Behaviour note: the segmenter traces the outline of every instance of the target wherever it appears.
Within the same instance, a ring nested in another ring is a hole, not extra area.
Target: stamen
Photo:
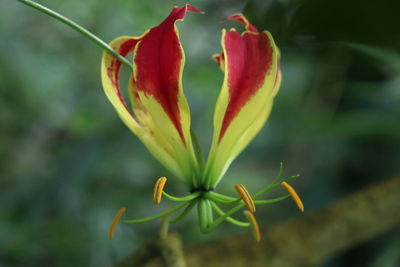
[[[113,219],[109,229],[109,239],[111,240],[113,237],[114,230],[122,215],[126,210],[126,208],[121,208],[116,214]]]
[[[244,214],[250,223],[252,227],[253,236],[256,241],[256,242],[260,242],[261,238],[261,235],[258,223],[255,217],[252,212],[248,211],[244,211]]]
[[[235,188],[240,196],[243,200],[247,207],[249,211],[250,212],[254,213],[256,210],[256,208],[253,200],[251,196],[247,190],[244,186],[243,184],[238,184],[240,185],[235,185]]]
[[[294,187],[290,186],[287,182],[282,182],[281,185],[285,187],[290,194],[297,205],[300,211],[304,212],[304,206],[300,198],[296,192],[293,188]]]
[[[156,204],[160,204],[162,196],[163,189],[165,184],[167,180],[167,178],[165,177],[161,177],[159,178],[158,178],[155,184],[153,191],[153,202]]]

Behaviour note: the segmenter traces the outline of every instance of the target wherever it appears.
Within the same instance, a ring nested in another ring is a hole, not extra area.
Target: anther
[[[109,239],[111,240],[113,237],[114,230],[120,219],[120,218],[122,215],[126,210],[126,208],[121,208],[116,214],[113,219],[109,229]]]
[[[261,235],[258,223],[255,217],[252,212],[248,211],[244,211],[244,215],[245,215],[247,219],[250,223],[252,227],[252,230],[253,236],[256,241],[256,242],[260,242],[261,238]]]
[[[303,212],[304,210],[304,206],[300,198],[296,192],[293,188],[294,187],[290,186],[287,182],[283,182],[280,184],[284,187],[285,187],[292,197],[299,209],[299,210]]]
[[[235,185],[235,188],[240,196],[243,200],[249,211],[249,212],[254,213],[256,210],[256,208],[253,200],[251,196],[243,184],[238,184],[240,185]]]
[[[162,177],[158,178],[155,184],[153,191],[153,202],[156,204],[160,204],[162,196],[163,189],[167,180],[167,178],[165,177]]]

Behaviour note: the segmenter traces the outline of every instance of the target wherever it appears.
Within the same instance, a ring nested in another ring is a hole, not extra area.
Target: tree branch
[[[118,267],[145,266],[156,266],[179,267],[186,267],[186,263],[184,258],[182,245],[180,236],[176,233],[170,233],[166,239],[159,238],[148,243],[143,246],[137,251],[133,253],[123,261],[114,266]]]

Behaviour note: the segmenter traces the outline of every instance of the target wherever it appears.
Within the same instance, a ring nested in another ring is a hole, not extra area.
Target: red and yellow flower
[[[232,15],[226,19],[239,21],[245,25],[246,29],[241,35],[235,29],[223,30],[221,39],[222,53],[213,56],[225,75],[221,90],[215,108],[213,122],[214,130],[213,139],[208,159],[203,169],[193,144],[193,138],[190,128],[191,120],[189,107],[182,86],[182,78],[185,56],[180,40],[176,22],[183,20],[188,11],[202,13],[190,4],[181,8],[175,7],[166,19],[159,25],[136,37],[124,36],[113,40],[109,45],[123,57],[133,54],[133,69],[128,83],[129,101],[125,100],[121,91],[119,77],[122,63],[106,51],[103,55],[101,68],[104,91],[120,117],[128,127],[143,143],[154,157],[174,175],[188,185],[193,194],[198,194],[189,201],[198,201],[200,209],[209,209],[204,216],[208,216],[217,198],[224,198],[209,191],[216,187],[232,162],[252,140],[267,121],[272,108],[274,99],[279,89],[281,81],[280,61],[280,53],[269,31],[260,31],[241,14]],[[212,225],[212,217],[210,222],[203,223],[204,228]],[[207,194],[214,195],[207,198]],[[230,218],[227,214],[225,219]]]

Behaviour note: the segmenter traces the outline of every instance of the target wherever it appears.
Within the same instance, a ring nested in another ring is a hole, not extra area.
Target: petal
[[[155,135],[152,131],[140,122],[134,115],[127,105],[120,90],[119,79],[121,64],[116,58],[107,52],[103,52],[101,68],[102,83],[105,92],[108,98],[113,105],[122,120],[132,132],[136,134],[152,154],[156,158],[168,169],[176,176],[183,178],[184,176],[177,163],[170,152]],[[139,41],[141,37],[129,37],[125,36],[117,38],[110,43],[111,47],[123,56],[125,56],[133,50]]]
[[[124,122],[127,121],[128,127],[138,128],[137,122],[134,117],[131,111],[126,104],[124,100],[120,89],[119,80],[120,71],[122,64],[119,60],[107,52],[103,52],[102,63],[102,77],[103,87],[107,96],[111,102],[117,110],[120,116],[122,115]],[[125,36],[114,39],[109,45],[120,54],[125,57],[128,53],[132,52],[135,47],[141,38],[132,37]]]
[[[207,179],[211,182],[210,186],[214,187],[218,182],[236,156],[246,147],[264,125],[272,107],[273,99],[279,88],[281,76],[279,69],[279,52],[270,33],[266,32],[259,33],[255,27],[242,15],[237,14],[228,18],[234,19],[246,24],[247,31],[240,35],[234,30],[222,33],[222,43],[225,66],[225,77],[221,92],[218,98],[214,114],[214,136],[206,171]]]
[[[177,20],[183,20],[187,11],[201,12],[188,4],[181,8],[174,8],[168,17],[159,25],[150,29],[138,44],[135,50],[134,63],[135,64],[134,73],[137,95],[143,108],[151,118],[155,128],[161,133],[174,150],[174,155],[189,180],[193,177],[193,166],[197,166],[190,133],[190,110],[182,89],[182,76],[185,57],[179,38],[178,30],[175,24]]]
[[[251,32],[258,33],[258,31],[256,27],[248,21],[246,17],[242,14],[240,13],[236,13],[224,19],[227,20],[235,20],[244,24],[247,31]]]
[[[230,150],[228,158],[223,162],[217,159],[216,165],[221,164],[225,164],[224,168],[221,173],[225,173],[225,172],[231,163],[247,146],[254,138],[262,128],[265,124],[270,114],[273,104],[271,100],[270,102],[265,105],[265,109],[262,110],[257,117],[257,118],[252,124],[240,137]]]
[[[136,118],[142,126],[144,128],[149,131],[157,142],[160,147],[161,147],[171,155],[175,154],[172,146],[164,136],[162,131],[158,128],[149,112],[148,111],[141,101],[138,94],[137,89],[136,83],[132,75],[130,76],[128,87],[128,91]]]
[[[135,133],[157,159],[177,176],[189,184],[193,185],[194,172],[198,171],[190,133],[190,111],[183,91],[181,82],[184,62],[184,54],[180,43],[177,29],[175,24],[176,20],[183,20],[187,11],[201,12],[189,4],[181,8],[174,8],[168,17],[158,26],[154,27],[139,37],[120,37],[113,41],[110,45],[124,57],[130,52],[134,52],[134,63],[133,74],[129,80],[129,93],[133,108],[133,112],[129,109],[122,96],[119,84],[119,74],[121,66],[120,62],[107,53],[103,53],[102,70],[103,86],[106,94],[127,126]]]
[[[251,111],[254,115],[254,103],[258,101],[262,105],[265,101],[265,97],[271,95],[272,89],[271,83],[275,82],[275,77],[277,72],[276,67],[273,70],[274,51],[274,45],[272,39],[267,33],[255,34],[247,32],[243,35],[240,35],[233,30],[225,34],[225,49],[227,65],[227,73],[228,79],[227,84],[228,102],[223,115],[223,119],[219,136],[220,143],[234,119],[238,117],[239,113],[244,111],[244,108],[251,106]],[[260,93],[264,98],[259,99]]]
[[[185,57],[181,45],[175,23],[178,20],[183,20],[187,11],[201,12],[189,5],[182,8],[174,8],[168,17],[158,26],[151,29],[141,41],[136,49],[134,61],[136,66],[135,75],[139,96],[142,102],[147,108],[156,122],[169,135],[174,138],[177,133],[184,144],[190,137],[190,113],[188,105],[182,89],[182,74]],[[165,122],[172,122],[174,130]]]

